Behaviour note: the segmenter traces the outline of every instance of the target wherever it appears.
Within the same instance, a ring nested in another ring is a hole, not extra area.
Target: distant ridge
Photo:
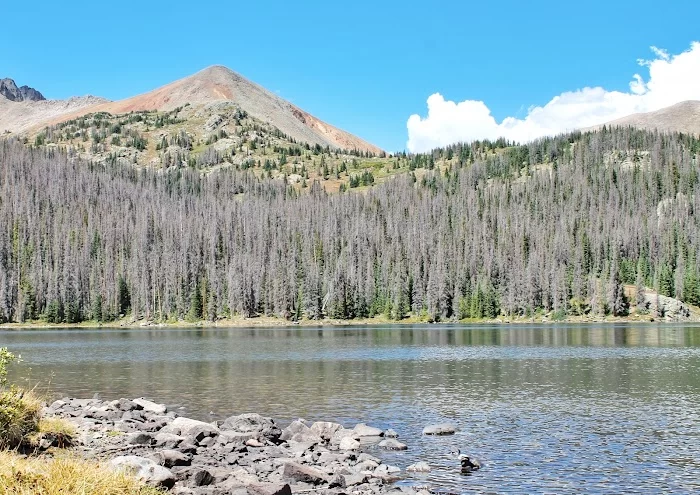
[[[629,126],[650,130],[656,130],[664,132],[680,132],[690,134],[700,135],[700,101],[694,100],[689,100],[672,105],[653,112],[639,113],[634,114],[603,124],[609,127],[614,126],[624,127]],[[586,130],[591,130],[600,129],[603,125],[599,125]]]
[[[252,116],[273,125],[298,142],[304,142],[325,147],[366,151],[377,154],[383,152],[380,148],[358,137],[324,122],[237,73],[223,66],[211,66],[199,72],[146,93],[115,102],[100,101],[93,105],[80,105],[76,108],[59,109],[53,114],[40,115],[35,119],[27,119],[24,110],[25,117],[19,126],[12,118],[19,118],[16,114],[0,107],[0,133],[5,129],[15,132],[22,132],[31,127],[54,124],[90,113],[103,111],[113,114],[127,113],[133,111],[156,110],[166,111],[189,104],[194,105],[203,105],[225,101],[232,102]]]

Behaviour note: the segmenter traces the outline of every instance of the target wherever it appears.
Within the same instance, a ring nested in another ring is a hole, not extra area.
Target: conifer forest
[[[698,160],[700,141],[693,137],[620,128],[578,132],[519,145],[498,141],[455,145],[422,155],[396,155],[387,159],[410,161],[410,171],[358,189],[328,194],[316,180],[301,190],[285,181],[257,176],[252,171],[227,167],[207,170],[185,167],[156,168],[80,160],[55,149],[26,145],[15,139],[0,140],[0,322],[22,322],[43,319],[50,322],[108,321],[127,316],[155,321],[214,320],[235,316],[273,316],[288,320],[365,318],[380,315],[397,320],[416,315],[432,321],[531,315],[539,311],[568,315],[597,314],[625,315],[635,302],[624,295],[624,285],[635,285],[639,292],[648,288],[697,306],[700,302],[700,186]]]

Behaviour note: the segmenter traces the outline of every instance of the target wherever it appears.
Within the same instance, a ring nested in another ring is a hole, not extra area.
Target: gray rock
[[[275,483],[253,483],[246,486],[247,491],[249,495],[291,495],[292,493],[291,488],[289,484]]]
[[[189,487],[195,487],[208,486],[214,481],[214,477],[212,476],[210,472],[205,469],[201,468],[194,468],[190,473],[188,483]]]
[[[381,429],[369,426],[363,423],[359,423],[353,429],[356,435],[360,437],[382,437],[384,432]]]
[[[155,439],[151,434],[142,432],[136,432],[131,434],[127,438],[127,444],[134,445],[151,445],[155,443]]]
[[[158,487],[172,488],[175,483],[176,479],[172,472],[168,469],[155,463],[155,462],[149,459],[133,455],[131,456],[120,456],[113,459],[109,462],[109,466],[116,470],[121,470],[130,474],[150,485]]]
[[[357,473],[358,474],[343,475],[345,487],[349,487],[362,484],[367,481],[367,476],[363,474]]]
[[[204,422],[182,417],[178,417],[164,427],[159,431],[162,433],[168,433],[193,438],[198,441],[208,436],[217,436],[220,432],[219,428],[209,423]]]
[[[323,483],[327,483],[327,478],[325,474],[319,470],[311,467],[293,462],[288,462],[284,464],[283,474],[284,478],[293,480],[299,482],[309,483],[315,485]]]
[[[367,459],[357,463],[354,467],[355,471],[359,473],[371,473],[378,468],[380,464],[372,460]]]
[[[311,425],[310,430],[315,435],[319,436],[325,441],[329,441],[336,432],[343,428],[343,426],[337,423],[329,422],[316,422]]]
[[[139,406],[132,401],[127,399],[122,398],[118,400],[116,405],[117,409],[124,411],[129,411],[138,409]]]
[[[290,423],[287,427],[282,430],[279,439],[285,441],[289,440],[297,434],[302,433],[310,433],[310,428],[306,424],[299,420],[295,420]]]
[[[167,408],[165,405],[156,403],[143,398],[138,398],[131,401],[145,411],[153,413],[158,415],[162,415],[167,412]]]
[[[381,448],[388,450],[407,450],[407,444],[402,443],[395,439],[385,439],[380,442],[378,446]]]
[[[337,445],[341,442],[343,438],[349,437],[354,439],[359,440],[360,438],[353,429],[347,429],[341,428],[335,432],[332,436],[330,440],[330,445]]]
[[[339,447],[340,450],[356,450],[360,448],[360,442],[357,440],[349,436],[343,438],[340,442]]]
[[[281,434],[281,430],[271,418],[264,417],[258,414],[251,413],[235,416],[231,416],[225,420],[221,427],[222,430],[228,430],[241,433],[249,433],[254,432],[261,436],[274,441],[278,440]]]
[[[242,467],[238,467],[232,471],[231,475],[241,484],[245,486],[252,484],[259,483],[260,481],[257,476],[249,471]]]
[[[188,454],[175,450],[169,449],[165,449],[155,453],[153,456],[153,460],[160,465],[170,468],[177,466],[188,466],[191,464],[192,456]]]
[[[423,430],[423,435],[450,435],[455,433],[457,428],[454,424],[448,423],[444,423],[440,424],[435,424],[426,426]]]
[[[397,432],[395,430],[391,429],[387,429],[386,431],[385,429],[384,436],[387,438],[398,438],[399,436]]]
[[[411,472],[430,472],[431,468],[429,464],[425,462],[419,462],[414,464],[410,465],[406,468],[406,471]]]

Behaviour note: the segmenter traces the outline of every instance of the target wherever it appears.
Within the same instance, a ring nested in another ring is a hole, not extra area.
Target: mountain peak
[[[14,80],[10,78],[0,79],[0,95],[11,101],[19,102],[22,101],[40,101],[46,99],[40,92],[26,85],[18,87]]]

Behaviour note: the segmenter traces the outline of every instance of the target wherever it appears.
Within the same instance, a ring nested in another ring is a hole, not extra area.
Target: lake
[[[351,428],[357,421],[397,431],[410,450],[398,454],[367,450],[402,468],[421,459],[434,467],[430,474],[406,478],[400,483],[426,485],[449,493],[686,493],[700,491],[700,325],[616,324],[583,325],[528,325],[331,327],[172,329],[101,329],[0,331],[0,345],[22,354],[24,362],[13,368],[11,378],[21,383],[40,384],[55,396],[91,397],[98,392],[103,399],[143,396],[169,405],[184,416],[211,421],[250,411],[270,415],[283,425],[295,419],[338,421]],[[453,446],[482,460],[483,470],[469,476],[459,475],[458,462],[448,455]],[[450,437],[422,437],[421,428],[433,422],[455,422],[461,431]]]

